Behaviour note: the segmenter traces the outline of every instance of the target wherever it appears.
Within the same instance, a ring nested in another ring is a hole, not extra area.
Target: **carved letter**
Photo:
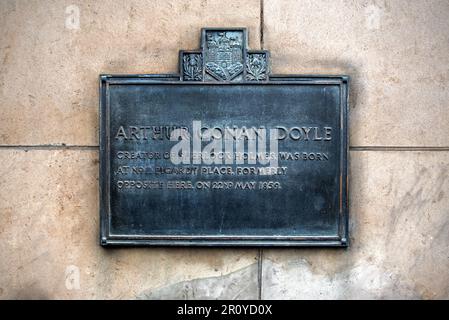
[[[125,139],[126,140],[128,140],[128,138],[124,129],[123,126],[120,126],[118,131],[115,137],[115,139],[119,139],[121,137]]]

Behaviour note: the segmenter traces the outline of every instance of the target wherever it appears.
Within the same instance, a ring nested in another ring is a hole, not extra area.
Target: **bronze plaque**
[[[348,205],[347,200],[347,138],[348,76],[270,75],[268,51],[248,51],[246,28],[232,29],[202,29],[201,51],[180,51],[180,74],[158,75],[100,75],[100,127],[101,245],[115,245],[285,246],[347,246]]]

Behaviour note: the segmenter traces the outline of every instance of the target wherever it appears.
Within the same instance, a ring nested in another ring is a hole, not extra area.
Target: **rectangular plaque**
[[[181,70],[180,75],[104,75],[100,77],[100,131],[101,245],[292,246],[347,246],[347,114],[348,80],[346,76],[276,76],[250,70],[250,61],[269,58],[266,52],[247,52],[245,45],[239,46],[246,37],[246,29],[234,29],[228,35],[224,29],[203,29],[202,52],[180,52]],[[224,43],[233,50],[217,50],[217,44]],[[216,52],[204,54],[208,44],[214,42],[211,46]],[[184,63],[197,68],[182,70]],[[214,56],[221,61],[213,62]]]

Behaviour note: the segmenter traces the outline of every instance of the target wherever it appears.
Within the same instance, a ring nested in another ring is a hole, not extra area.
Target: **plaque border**
[[[349,140],[348,136],[349,76],[343,75],[309,75],[285,74],[279,75],[271,74],[268,80],[257,82],[216,82],[182,81],[181,71],[179,74],[131,74],[125,75],[115,74],[108,74],[100,75],[99,83],[100,111],[100,173],[99,177],[100,191],[100,244],[105,247],[112,246],[199,246],[230,247],[234,246],[259,247],[344,247],[349,246],[348,235],[349,210],[348,205],[348,170]],[[183,235],[114,235],[110,233],[110,219],[111,215],[110,198],[110,124],[109,95],[110,85],[126,85],[128,84],[162,84],[215,86],[232,85],[262,85],[303,84],[312,85],[319,84],[339,85],[340,89],[340,186],[340,203],[338,225],[338,235],[334,236],[249,236],[215,235],[205,236]]]

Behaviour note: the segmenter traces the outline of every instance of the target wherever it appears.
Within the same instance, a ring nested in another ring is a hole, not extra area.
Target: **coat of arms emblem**
[[[204,28],[202,31],[200,51],[180,51],[180,66],[181,80],[185,81],[222,82],[268,81],[269,75],[268,51],[264,50],[248,50],[247,45],[247,30],[244,28],[225,29],[215,28]]]
[[[232,80],[243,72],[243,38],[241,32],[210,31],[206,33],[206,44],[207,48],[205,60],[206,73],[218,80]]]

